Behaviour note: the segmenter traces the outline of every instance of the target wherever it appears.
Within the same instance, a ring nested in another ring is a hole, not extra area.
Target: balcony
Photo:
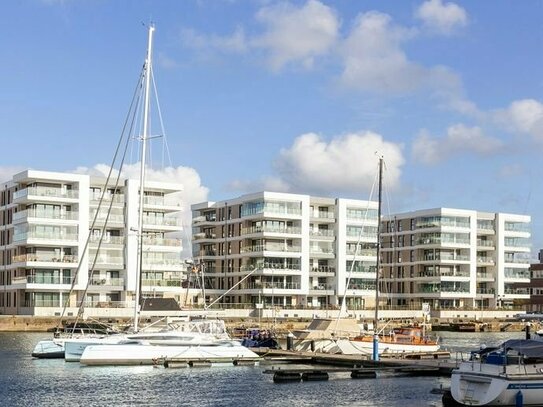
[[[202,223],[212,222],[212,223],[217,221],[216,214],[208,214],[210,215],[206,215],[198,216],[192,219],[193,224],[197,224]]]
[[[327,266],[316,266],[318,267],[313,267],[310,269],[310,273],[322,273],[335,274],[336,270],[336,268],[335,267]]]
[[[289,234],[301,234],[301,228],[297,227],[282,227],[263,225],[265,226],[255,226],[246,228],[242,228],[241,235],[255,234],[260,233],[266,233]]]
[[[122,278],[107,278],[93,277],[90,281],[90,285],[93,286],[99,286],[116,287],[120,287],[120,288],[124,287],[124,279]]]
[[[147,287],[181,287],[182,283],[180,279],[176,280],[172,279],[143,279],[142,282],[142,286]]]
[[[23,199],[21,198],[41,197],[68,199],[79,199],[79,190],[72,190],[55,187],[50,187],[38,186],[36,187],[28,187],[24,189],[17,191],[13,194],[13,200]]]
[[[13,241],[16,242],[33,239],[40,240],[51,240],[68,241],[72,241],[77,242],[79,236],[75,233],[64,233],[60,231],[56,232],[36,231],[27,231],[29,232],[18,233],[14,234]]]
[[[315,220],[328,221],[332,222],[335,221],[335,215],[333,212],[323,211],[315,211],[317,212],[313,212],[310,214],[310,218]]]
[[[279,270],[284,271],[301,272],[301,266],[293,264],[286,264],[270,263],[266,262],[261,264],[252,264],[245,266],[241,266],[240,269],[241,272],[247,272],[254,271],[255,269],[264,271],[265,270]]]
[[[170,239],[155,237],[144,237],[143,240],[143,245],[156,246],[181,247],[181,239]]]
[[[351,255],[351,256],[356,254],[357,256],[376,257],[377,253],[376,249],[359,249],[359,250],[347,248],[346,253],[346,255]]]
[[[121,267],[124,266],[124,257],[120,256],[106,256],[100,255],[96,260],[96,264],[100,266],[104,266],[104,265]],[[89,265],[92,265],[94,261],[95,254],[91,253],[90,255],[89,253]]]
[[[124,194],[105,194],[103,198],[102,203],[106,202],[108,203],[112,202],[118,204],[123,204],[125,200],[125,198]],[[95,193],[90,195],[90,201],[94,204],[100,203],[99,202],[101,198],[101,193]]]
[[[310,236],[317,238],[315,237],[333,238],[335,237],[335,233],[334,230],[323,229],[320,229],[316,230],[310,230]]]
[[[48,255],[44,254],[40,254],[28,253],[15,256],[14,255],[12,259],[13,263],[30,262],[52,262],[59,263],[57,262],[66,263],[78,263],[78,257],[74,255],[60,255],[50,254]]]
[[[247,284],[246,289],[260,290],[269,289],[295,290],[301,289],[299,283],[269,282],[260,282],[262,283]]]
[[[146,268],[152,266],[185,266],[185,262],[180,259],[175,258],[169,259],[162,259],[144,258],[143,260],[143,264],[144,268]]]
[[[504,294],[509,295],[530,295],[530,290],[527,288],[515,288],[517,289],[509,288],[505,288],[504,293]]]
[[[31,284],[42,284],[63,285],[71,285],[73,277],[69,276],[65,276],[61,277],[60,276],[32,275],[23,276],[12,279],[12,284],[28,283]]]
[[[495,289],[493,288],[479,288],[479,286],[476,290],[476,293],[480,295],[494,295],[495,293]]]
[[[462,255],[446,254],[442,253],[438,255],[426,255],[423,257],[423,261],[469,261],[470,257],[467,255]]]
[[[176,218],[157,218],[148,216],[144,216],[143,221],[144,225],[158,226],[175,227],[179,227],[182,225],[180,220]]]
[[[494,265],[495,263],[494,259],[487,257],[482,256],[478,256],[477,259],[477,264],[478,266],[483,265]]]
[[[256,245],[252,246],[244,247],[240,249],[240,253],[251,253],[268,251],[277,252],[285,252],[292,253],[301,251],[301,246],[295,246],[273,245]]]
[[[66,212],[40,210],[32,209],[21,211],[13,214],[13,221],[34,218],[38,219],[59,220],[66,220],[77,221],[79,218],[79,213],[70,211]]]
[[[97,222],[98,223],[102,223],[106,222],[109,224],[113,223],[122,224],[124,225],[125,219],[124,215],[116,214],[110,214],[108,217],[106,213],[99,213],[98,217],[96,217],[96,220],[95,219],[96,212],[90,214],[89,220],[89,224],[91,224],[95,221]]]
[[[105,236],[102,240],[102,244],[104,244],[123,245],[125,240],[124,236]],[[91,235],[90,238],[90,243],[94,244],[98,244],[100,241],[100,236],[95,235]]]

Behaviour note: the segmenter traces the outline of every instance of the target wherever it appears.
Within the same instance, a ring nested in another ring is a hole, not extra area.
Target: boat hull
[[[38,342],[31,354],[32,357],[43,359],[49,359],[64,358],[65,354],[64,342],[61,340],[42,340]]]
[[[439,351],[440,347],[438,344],[408,344],[402,343],[380,342],[378,344],[378,350],[379,354],[388,353],[430,353]],[[346,354],[364,354],[371,355],[373,352],[373,342],[365,341],[345,340],[337,340],[337,346],[341,349],[341,353]]]
[[[543,364],[539,363],[526,365],[518,364],[507,366],[470,361],[462,363],[459,368],[453,371],[451,377],[451,395],[455,401],[464,405],[479,406],[514,406],[518,405],[529,406],[539,406],[543,404]]]
[[[244,347],[238,341],[225,341],[223,344],[195,346],[170,346],[139,344],[97,345],[87,346],[80,359],[81,364],[90,366],[103,365],[154,365],[164,360],[203,361],[212,361],[218,363],[232,362],[246,359],[250,359],[254,360],[258,359],[258,355],[249,349]]]

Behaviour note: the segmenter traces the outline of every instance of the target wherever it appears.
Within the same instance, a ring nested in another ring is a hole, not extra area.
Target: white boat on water
[[[451,381],[451,397],[459,404],[473,406],[540,406],[543,402],[543,342],[531,340],[508,340],[498,347],[483,349],[477,352],[472,352],[471,360],[462,362],[459,367],[452,372]]]
[[[226,331],[225,323],[221,320],[193,320],[187,321],[177,322],[173,324],[169,324],[165,327],[149,327],[137,333],[127,333],[98,337],[88,337],[72,338],[66,339],[64,343],[65,353],[65,360],[68,362],[78,362],[87,346],[96,345],[109,345],[142,343],[153,345],[176,346],[198,346],[203,345],[212,346],[218,342],[230,339]]]
[[[240,341],[230,340],[217,341],[210,345],[153,345],[145,341],[136,341],[136,343],[130,343],[111,345],[91,345],[86,347],[80,360],[81,365],[151,365],[167,361],[183,361],[187,363],[205,362],[216,363],[233,363],[245,360],[250,361],[257,361],[259,357],[251,350],[241,345]]]

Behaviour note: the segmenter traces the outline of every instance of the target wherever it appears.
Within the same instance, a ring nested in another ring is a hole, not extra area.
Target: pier
[[[452,370],[456,368],[461,360],[451,359],[449,352],[440,352],[417,354],[382,355],[379,361],[370,360],[367,355],[351,355],[318,353],[287,350],[275,350],[263,348],[253,350],[262,357],[261,365],[270,364],[270,368],[264,369],[263,374],[274,374],[274,382],[286,382],[328,380],[330,374],[346,372],[351,372],[351,379],[365,379],[376,378],[378,373],[419,376],[439,376],[450,377]],[[302,364],[308,366],[289,366],[289,364]]]

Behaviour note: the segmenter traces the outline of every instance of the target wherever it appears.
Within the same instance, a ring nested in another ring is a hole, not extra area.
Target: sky
[[[241,194],[266,190],[358,199],[373,199],[378,154],[384,157],[386,168],[384,179],[387,213],[442,207],[531,215],[534,252],[543,246],[543,198],[540,163],[543,150],[542,1],[482,1],[408,0],[384,1],[156,0],[23,0],[0,3],[3,20],[0,37],[2,90],[0,94],[1,151],[0,178],[7,181],[14,172],[28,168],[53,171],[103,172],[110,164],[146,53],[148,23],[155,23],[153,70],[164,128],[156,126],[163,137],[152,141],[151,179],[184,183],[186,204],[227,199]],[[137,174],[137,146],[132,148],[126,174]],[[166,141],[170,160],[160,159]]]

